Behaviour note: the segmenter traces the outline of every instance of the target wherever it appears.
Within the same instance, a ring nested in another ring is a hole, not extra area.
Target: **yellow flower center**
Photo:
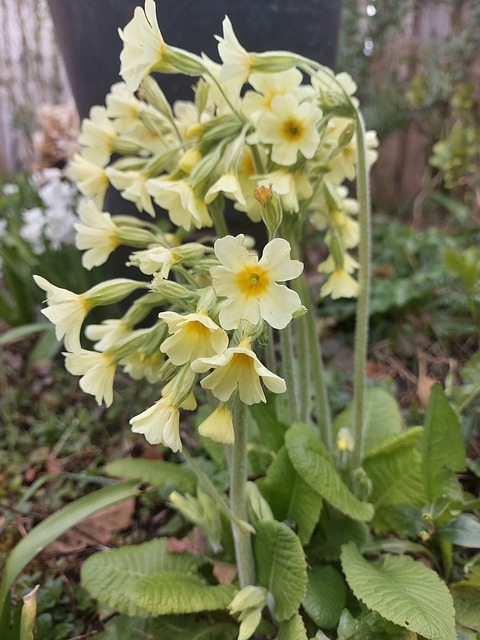
[[[269,287],[270,281],[267,270],[257,264],[253,264],[244,267],[238,274],[236,280],[237,286],[243,295],[247,297],[257,297],[265,294]]]
[[[185,326],[185,330],[189,333],[194,335],[199,338],[206,338],[210,336],[210,329],[201,322],[197,321],[190,321]]]
[[[302,138],[304,134],[304,128],[302,122],[292,117],[287,120],[283,123],[282,130],[283,135],[290,141],[298,140]]]

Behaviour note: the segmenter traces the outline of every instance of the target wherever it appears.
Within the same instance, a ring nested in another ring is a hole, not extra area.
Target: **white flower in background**
[[[272,145],[272,160],[280,165],[289,166],[295,163],[299,152],[307,159],[312,159],[318,147],[320,139],[316,126],[323,113],[314,105],[308,102],[299,103],[293,94],[275,96],[271,101],[271,112],[263,114],[258,121],[257,128],[260,141]]]
[[[260,383],[260,377],[268,389],[275,393],[283,393],[286,389],[285,381],[281,378],[267,369],[259,360],[255,353],[251,350],[249,341],[245,340],[240,343],[238,347],[227,349],[223,354],[209,358],[200,358],[192,362],[191,367],[196,373],[204,373],[210,369],[214,370],[201,381],[201,387],[210,390],[215,397],[224,402],[228,401],[234,392],[238,389],[240,400],[249,405],[267,401]]]
[[[225,405],[221,403],[198,427],[198,431],[202,436],[207,437],[217,442],[224,444],[232,444],[234,441],[234,429],[231,410]]]
[[[37,192],[47,208],[54,208],[67,209],[71,207],[77,194],[76,188],[69,182],[62,179],[62,174],[60,176],[54,179],[49,179],[40,186]]]
[[[119,34],[124,44],[120,56],[121,66],[120,73],[128,88],[132,91],[136,91],[141,81],[153,68],[164,73],[175,72],[175,68],[165,61],[164,56],[169,52],[158,25],[155,2],[151,0],[146,0],[144,9],[136,7],[132,19],[123,30],[119,29]]]
[[[77,248],[85,252],[82,257],[82,263],[85,268],[89,270],[106,262],[111,252],[115,250],[120,244],[119,231],[115,223],[113,222],[109,213],[99,211],[94,202],[90,200],[82,200],[78,208],[79,222],[75,225],[76,233],[76,244]]]
[[[61,246],[74,244],[75,234],[75,225],[78,220],[77,216],[71,210],[58,206],[46,209],[45,214],[45,220],[44,235],[49,241],[50,245],[53,250],[58,250]]]
[[[172,266],[179,260],[179,256],[173,251],[165,247],[158,246],[147,250],[134,252],[130,257],[130,264],[138,267],[143,274],[150,275],[158,272],[162,278],[168,278]]]
[[[271,111],[271,103],[274,97],[278,95],[292,94],[299,100],[313,93],[312,87],[305,86],[301,87],[302,79],[302,74],[298,69],[293,68],[286,71],[277,73],[252,73],[249,79],[249,84],[256,90],[246,92],[242,104],[242,111],[255,122],[263,113]]]
[[[253,58],[239,42],[234,32],[232,24],[229,18],[226,16],[222,23],[223,31],[223,37],[216,36],[218,43],[218,51],[223,63],[220,73],[220,77],[221,81],[228,85],[233,86],[239,91],[248,78],[253,64]]]
[[[2,185],[1,189],[5,195],[10,196],[18,194],[19,190],[19,189],[18,185],[10,183],[5,183],[7,184]]]
[[[65,346],[68,351],[73,352],[81,352],[80,337],[80,330],[86,315],[92,306],[88,300],[81,294],[77,294],[51,284],[44,278],[35,274],[33,277],[37,285],[47,293],[47,302],[49,307],[40,311],[55,325],[57,339],[60,340],[65,336]]]
[[[249,252],[245,245],[245,236],[241,234],[235,237],[227,236],[216,241],[214,247],[215,253],[222,266],[211,267],[212,285],[218,296],[227,298],[220,311],[219,319],[222,327],[227,330],[237,328],[242,319],[256,325],[262,318],[273,327],[279,329],[285,328],[301,305],[299,295],[284,285],[278,285],[277,281],[283,282],[297,277],[303,272],[303,264],[299,261],[290,259],[291,246],[285,239],[277,238],[266,244],[260,261],[256,254]]]
[[[169,447],[175,452],[180,451],[182,447],[180,436],[179,425],[180,415],[178,406],[171,403],[171,397],[167,395],[163,397],[152,406],[130,420],[132,432],[136,433],[143,434],[148,442],[153,445],[162,443]]]
[[[6,236],[8,227],[8,223],[7,220],[3,219],[0,219],[0,239],[4,238]]]
[[[66,369],[72,374],[81,376],[79,383],[81,389],[87,393],[93,395],[99,405],[104,401],[107,407],[111,405],[113,401],[113,385],[116,367],[115,361],[110,357],[104,353],[94,352],[82,349],[77,353],[64,353]]]
[[[79,154],[75,154],[69,165],[69,175],[75,181],[80,192],[88,198],[92,198],[98,208],[102,208],[106,191],[109,185],[109,181],[105,169],[97,164],[90,162]]]
[[[183,228],[187,231],[191,230],[192,225],[198,229],[205,227],[211,227],[213,224],[204,201],[202,197],[197,197],[193,189],[187,182],[180,180],[174,180],[162,177],[148,180],[146,183],[146,188],[157,204],[162,208],[166,209],[172,222],[176,225]]]
[[[134,203],[139,211],[146,211],[150,216],[155,217],[155,211],[152,203],[151,198],[146,186],[147,177],[141,171],[120,171],[110,167],[106,171],[108,178],[115,188],[120,191],[123,198]]]
[[[39,207],[36,207],[22,212],[22,216],[23,224],[20,230],[20,236],[30,244],[33,252],[37,255],[43,253],[45,249],[43,232],[45,224],[45,220],[44,211]]]
[[[108,163],[114,148],[114,144],[116,137],[116,132],[112,122],[108,117],[105,107],[95,106],[90,109],[89,118],[82,120],[81,132],[78,140],[83,147],[81,154],[86,160],[103,167]]]
[[[228,345],[228,337],[225,331],[221,328],[204,312],[190,313],[183,316],[177,313],[168,311],[160,313],[158,317],[165,321],[171,336],[164,341],[160,348],[162,352],[166,353],[172,363],[179,366],[200,357],[207,357],[224,352]]]

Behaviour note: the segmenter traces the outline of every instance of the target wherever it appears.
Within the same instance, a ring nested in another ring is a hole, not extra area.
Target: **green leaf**
[[[463,626],[478,632],[480,631],[480,591],[469,588],[454,588],[452,592],[457,622]]]
[[[439,538],[453,543],[459,546],[470,548],[480,549],[480,523],[478,519],[471,514],[461,514],[459,517],[442,526],[438,527],[436,531]]]
[[[120,478],[129,478],[144,482],[148,484],[166,489],[174,489],[188,493],[195,493],[196,483],[196,478],[194,473],[183,464],[163,461],[158,461],[142,459],[130,459],[129,458],[116,460],[108,464],[104,469],[106,473],[112,476]]]
[[[321,567],[313,567],[309,574],[307,588],[307,593],[303,603],[303,607],[315,624],[322,628],[331,629],[336,628],[340,619],[340,615],[346,603],[347,589],[342,575],[335,569],[331,566],[325,566]]]
[[[95,635],[95,640],[153,640],[153,638],[160,638],[180,640],[235,640],[238,635],[238,626],[232,622],[224,622],[216,620],[202,619],[195,615],[167,616],[161,616],[154,618],[135,618],[121,615],[113,618],[106,626],[105,632]]]
[[[440,385],[436,383],[432,387],[425,420],[424,433],[422,441],[423,471],[424,486],[428,501],[432,502],[436,499],[450,494],[452,490],[452,482],[457,485],[454,472],[465,471],[465,454],[460,425],[456,415],[450,406]]]
[[[258,426],[261,441],[273,451],[279,450],[284,445],[284,437],[287,426],[277,418],[276,409],[276,401],[273,394],[267,395],[267,402],[253,405],[249,407],[250,412]]]
[[[269,503],[276,519],[280,521],[287,519],[295,521],[298,526],[298,535],[303,545],[307,544],[319,519],[322,505],[322,501],[317,492],[310,487],[295,470],[289,458],[286,448],[282,447],[278,452],[273,462],[268,469],[266,477],[257,483],[261,492]]]
[[[134,577],[129,584],[123,595],[140,608],[152,614],[158,615],[188,613],[226,609],[234,597],[236,589],[233,585],[221,585],[211,586],[207,584],[197,575],[172,571],[164,571],[147,575]],[[122,595],[121,589],[117,595],[121,601]]]
[[[364,468],[372,484],[372,492],[370,499],[375,507],[375,517],[373,525],[377,531],[387,529],[396,524],[389,522],[389,507],[405,504],[421,507],[426,501],[423,485],[422,468],[422,457],[415,447],[416,442],[423,432],[423,428],[413,428],[391,436],[383,441],[383,443],[371,450],[364,461]]]
[[[9,590],[17,576],[32,559],[49,544],[69,529],[94,513],[112,504],[140,494],[134,482],[129,482],[111,485],[85,496],[69,504],[47,518],[33,529],[19,542],[10,554],[5,565],[0,590],[0,629],[5,619],[4,608],[9,595]]]
[[[290,619],[297,611],[305,595],[307,580],[307,567],[302,546],[297,535],[286,524],[273,520],[264,520],[256,524],[256,534],[254,538],[254,553],[256,561],[258,584],[271,592],[275,601],[275,615],[278,621],[284,621]]]
[[[308,640],[308,639],[303,621],[300,615],[297,612],[293,617],[286,621],[282,621],[279,625],[278,640]]]
[[[321,496],[340,511],[354,519],[362,521],[369,521],[373,516],[374,512],[372,504],[361,502],[351,493],[339,476],[335,468],[334,463],[325,447],[314,432],[302,425],[296,424],[287,431],[286,442],[288,453],[295,469],[302,478]]]
[[[309,546],[308,551],[308,557],[313,557],[317,560],[322,560],[326,562],[334,562],[339,560],[341,553],[341,546],[346,543],[352,541],[361,549],[369,542],[369,530],[366,524],[347,517],[335,510],[328,508],[323,511],[320,522]]]
[[[374,448],[386,438],[390,435],[395,434],[401,431],[403,427],[403,419],[397,402],[393,395],[392,395],[384,389],[377,387],[366,390],[365,405],[365,418],[366,428],[363,440],[363,446],[362,459],[364,453],[368,454],[370,450]],[[338,415],[334,422],[334,429],[337,434],[341,427],[351,429],[354,422],[353,409],[353,404],[351,404],[343,412]]]
[[[132,546],[127,546],[117,549],[94,554],[83,563],[81,570],[81,578],[84,586],[94,598],[111,606],[128,615],[142,617],[148,615],[146,608],[138,604],[138,599],[136,587],[137,581],[154,574],[162,572],[177,572],[186,574],[193,578],[200,560],[188,553],[176,554],[169,554],[166,549],[167,539],[161,538],[140,545]],[[187,611],[170,611],[167,613],[183,613]]]
[[[352,542],[342,548],[341,564],[348,583],[356,597],[387,620],[425,637],[429,640],[455,640],[454,608],[452,598],[446,586],[436,573],[427,568],[423,563],[414,561],[410,556],[383,556],[381,561],[375,565],[366,561]]]
[[[38,322],[36,323],[25,324],[6,331],[0,337],[0,347],[10,344],[44,331],[50,330],[52,327],[51,323],[47,322]]]

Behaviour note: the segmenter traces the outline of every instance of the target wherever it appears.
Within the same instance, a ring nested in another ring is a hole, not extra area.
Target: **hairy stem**
[[[352,458],[353,469],[361,466],[363,446],[363,437],[365,429],[365,375],[368,339],[371,247],[371,222],[370,199],[365,137],[365,127],[362,115],[357,110],[356,121],[357,165],[357,196],[359,204],[359,224],[360,230],[359,253],[359,294],[357,302],[355,340],[354,375],[354,448]]]
[[[247,521],[248,514],[247,495],[247,455],[248,433],[248,419],[247,406],[238,399],[236,404],[234,416],[235,436],[235,441],[233,445],[233,453],[231,461],[230,500],[231,511],[235,519],[232,523],[232,528],[240,587],[241,589],[248,585],[255,585],[255,571],[250,533],[237,525],[235,521]]]

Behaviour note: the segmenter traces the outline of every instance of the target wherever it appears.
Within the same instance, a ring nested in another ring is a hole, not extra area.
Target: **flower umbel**
[[[303,264],[299,261],[290,259],[291,246],[285,239],[277,238],[266,244],[260,261],[256,254],[249,252],[245,246],[245,236],[241,233],[235,237],[227,236],[216,241],[214,247],[215,253],[222,266],[211,267],[212,285],[218,296],[227,298],[220,311],[220,325],[227,330],[237,328],[242,319],[256,325],[262,318],[274,328],[279,329],[286,327],[301,304],[298,294],[285,286],[277,284],[277,281],[286,281],[297,277],[303,272]]]

